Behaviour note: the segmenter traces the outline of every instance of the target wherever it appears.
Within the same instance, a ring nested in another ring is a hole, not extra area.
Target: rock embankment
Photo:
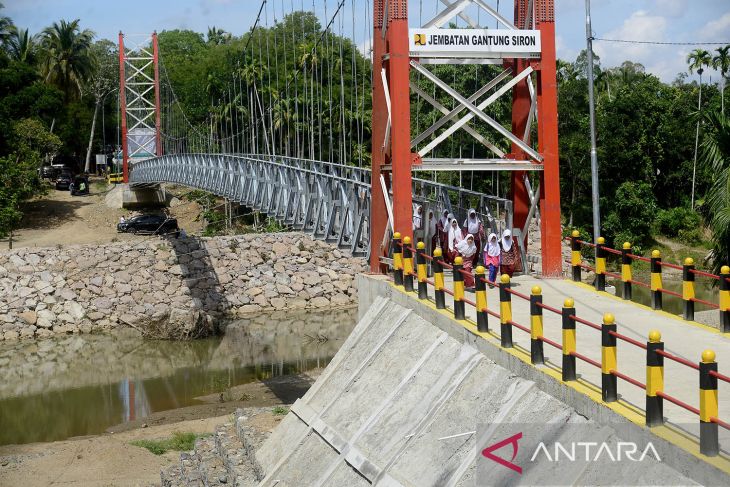
[[[129,326],[148,336],[164,338],[189,338],[206,335],[215,330],[214,317],[239,316],[264,310],[317,309],[354,304],[356,300],[355,275],[365,270],[365,260],[347,255],[327,244],[300,233],[275,234],[204,238],[192,237],[161,239],[154,237],[142,241],[56,248],[26,248],[0,254],[0,340],[49,336],[53,334],[82,333]]]

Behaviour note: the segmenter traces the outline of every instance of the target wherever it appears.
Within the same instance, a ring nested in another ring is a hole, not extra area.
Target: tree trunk
[[[88,174],[90,170],[91,155],[93,144],[93,140],[95,131],[95,127],[98,114],[101,102],[97,99],[95,106],[94,114],[92,120],[92,124],[90,132],[89,142],[87,150],[84,172]]]

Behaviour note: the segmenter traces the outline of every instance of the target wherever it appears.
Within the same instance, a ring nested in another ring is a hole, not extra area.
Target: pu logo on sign
[[[516,457],[518,452],[518,442],[523,436],[521,432],[512,436],[490,446],[481,451],[483,456],[520,474],[522,474],[522,468],[516,464],[512,463]],[[512,457],[509,461],[491,453],[509,444],[512,444]]]
[[[426,44],[426,35],[424,34],[418,34],[418,33],[414,35],[414,41],[415,45],[425,46]]]

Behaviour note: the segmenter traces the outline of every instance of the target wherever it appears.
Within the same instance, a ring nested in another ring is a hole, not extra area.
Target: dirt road
[[[46,195],[24,203],[22,209],[24,216],[20,228],[15,231],[13,237],[13,248],[30,247],[50,247],[58,245],[88,244],[109,242],[113,240],[136,240],[143,237],[116,233],[116,226],[121,216],[129,217],[130,211],[117,208],[109,208],[105,203],[104,198],[111,186],[107,187],[101,180],[92,181],[90,196],[71,196],[68,191],[60,191],[50,187]],[[180,226],[190,234],[200,234],[201,223],[195,221],[199,213],[198,203],[183,201],[179,205],[169,209],[171,216],[177,218]],[[0,241],[0,250],[7,250],[9,246],[8,238]],[[171,189],[172,193],[184,193]]]

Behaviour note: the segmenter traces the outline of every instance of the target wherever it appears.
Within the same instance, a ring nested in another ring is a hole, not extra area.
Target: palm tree
[[[720,270],[721,266],[730,264],[730,119],[721,113],[714,112],[708,114],[704,117],[707,123],[708,130],[703,139],[701,163],[715,175],[714,183],[709,190],[706,198],[708,209],[710,225],[712,229],[714,242],[713,257],[714,268],[716,272]]]
[[[219,29],[214,26],[212,27],[208,27],[207,36],[207,41],[209,44],[218,45],[227,44],[232,38],[231,34],[221,29]]]
[[[69,22],[62,20],[45,29],[42,34],[41,45],[43,49],[42,72],[47,82],[54,84],[60,88],[64,93],[66,101],[77,95],[81,95],[83,85],[89,78],[93,72],[94,66],[91,49],[94,33],[88,29],[81,31],[79,27],[80,19]]]
[[[35,64],[37,52],[37,36],[30,36],[28,29],[18,29],[12,25],[9,36],[6,42],[6,50],[10,58],[16,61],[26,63],[31,65]]]
[[[724,115],[724,92],[727,75],[730,70],[730,44],[716,49],[717,55],[712,58],[712,67],[716,70],[720,71],[721,75],[720,81],[721,99],[721,110]]]
[[[705,67],[710,66],[712,59],[708,51],[701,49],[696,49],[690,53],[687,58],[690,73],[696,70],[699,75],[699,87],[698,110],[701,114],[702,75]],[[691,206],[694,210],[694,201],[697,159],[698,143],[699,137],[700,117],[698,117],[696,129],[696,135],[694,157],[691,196]]]
[[[13,26],[13,24],[10,18],[5,16],[0,16],[0,47],[4,47],[10,35],[10,32]],[[4,8],[4,4],[0,3],[0,9]]]

